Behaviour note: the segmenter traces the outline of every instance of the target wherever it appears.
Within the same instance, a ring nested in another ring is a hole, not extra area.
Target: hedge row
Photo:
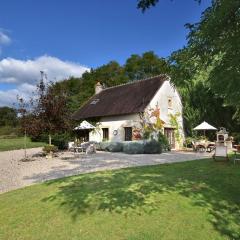
[[[99,150],[113,152],[123,152],[129,154],[157,154],[162,153],[163,148],[161,143],[155,140],[151,140],[149,141],[141,141],[121,142],[102,142],[98,144],[97,149]]]

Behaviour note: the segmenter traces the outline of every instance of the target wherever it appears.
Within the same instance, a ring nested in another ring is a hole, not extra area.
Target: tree
[[[240,0],[213,0],[212,5],[203,12],[199,23],[193,24],[186,24],[186,26],[190,32],[188,36],[188,43],[187,48],[193,57],[199,61],[197,66],[200,70],[205,69],[211,66],[211,70],[209,73],[208,81],[212,90],[219,96],[223,98],[225,103],[235,107],[236,110],[235,117],[240,119],[240,97],[239,93],[240,85],[240,66],[239,62],[240,56]],[[138,0],[138,7],[143,11],[157,4],[159,0]]]
[[[228,104],[240,109],[240,97],[239,93],[240,85],[240,65],[239,61],[240,57],[240,1],[236,0],[214,0],[211,7],[207,8],[203,13],[200,22],[193,25],[189,25],[190,33],[188,37],[189,41],[188,46],[191,50],[192,55],[199,58],[201,62],[200,67],[205,68],[212,65],[208,80],[211,87],[215,93],[224,98],[226,104]]]
[[[153,51],[149,51],[142,54],[141,56],[136,54],[131,55],[131,57],[127,59],[124,68],[126,75],[130,81],[139,80],[150,77],[170,72],[170,67],[167,61],[163,58],[158,57]]]
[[[148,8],[153,7],[160,1],[158,0],[138,0],[138,2],[137,7],[143,11],[144,12],[146,11],[144,10],[150,9]],[[202,1],[200,0],[194,0],[199,3]]]
[[[60,133],[65,131],[69,129],[69,114],[67,106],[67,97],[63,89],[60,90],[58,87],[57,91],[54,87],[54,83],[44,83],[43,78],[38,85],[34,98],[31,98],[29,102],[27,102],[23,99],[19,97],[19,110],[21,114],[21,123],[22,127],[30,136],[35,137],[45,133],[49,134],[49,144],[51,144],[51,135],[55,133]]]
[[[227,128],[232,132],[240,130],[240,127],[237,122],[233,120],[233,116],[235,111],[234,107],[226,105],[224,102],[224,98],[216,93],[209,82],[209,75],[212,70],[212,66],[201,68],[201,63],[199,59],[191,54],[191,48],[185,48],[175,52],[170,56],[171,71],[170,76],[171,74],[172,81],[177,87],[180,94],[182,98],[183,107],[184,111],[183,112],[185,131],[188,135],[193,135],[192,129],[202,121],[206,120],[210,122],[217,127],[225,126]]]
[[[17,112],[16,109],[8,107],[0,107],[0,126],[16,126],[16,125],[18,122],[17,116]]]

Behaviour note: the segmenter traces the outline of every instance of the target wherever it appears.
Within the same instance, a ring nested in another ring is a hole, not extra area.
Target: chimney
[[[96,94],[100,93],[103,89],[103,85],[99,82],[97,82],[95,86],[95,94]]]

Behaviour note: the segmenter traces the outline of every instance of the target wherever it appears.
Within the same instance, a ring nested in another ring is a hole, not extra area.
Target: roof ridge
[[[150,77],[149,77],[142,79],[138,80],[134,80],[130,82],[125,83],[114,86],[108,87],[102,90],[103,91],[114,88],[127,85],[141,83],[139,82],[147,81],[147,80],[159,77],[164,77],[164,76],[168,79],[170,80],[170,77],[166,74],[161,74],[157,75],[154,76]]]

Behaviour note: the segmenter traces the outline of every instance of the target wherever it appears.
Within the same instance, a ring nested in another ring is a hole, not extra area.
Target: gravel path
[[[0,193],[5,192],[48,180],[79,174],[81,173],[94,172],[102,170],[124,168],[133,166],[150,165],[195,160],[209,157],[209,155],[202,153],[176,152],[173,151],[168,153],[150,155],[152,154],[144,155],[129,155],[122,153],[115,153],[99,152],[93,155],[77,154],[66,152],[59,153],[58,157],[51,159],[47,159],[44,157],[35,157],[33,156],[41,152],[41,148],[27,149],[27,154],[31,157],[32,161],[28,161],[26,162],[22,161],[24,154],[24,150],[19,150],[0,152]]]

